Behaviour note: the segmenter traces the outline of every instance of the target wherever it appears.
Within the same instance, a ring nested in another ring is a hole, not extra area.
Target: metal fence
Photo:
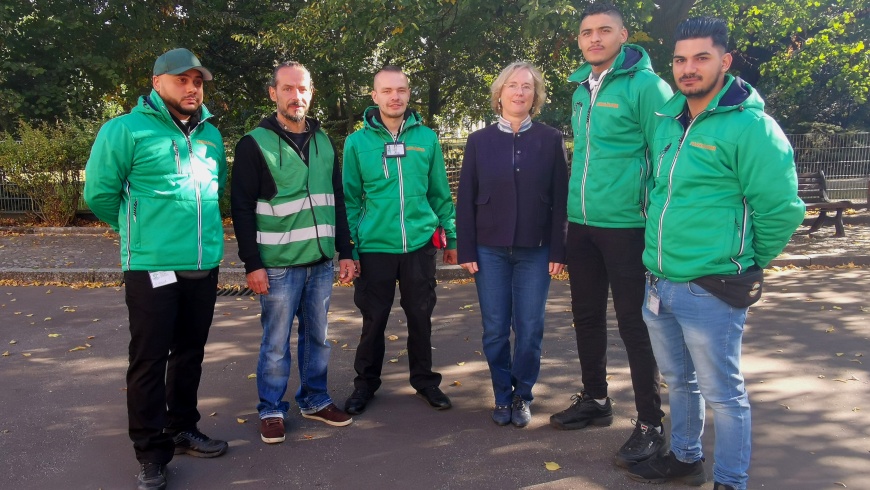
[[[818,134],[787,134],[795,152],[796,170],[802,172],[821,170],[825,173],[830,197],[835,200],[849,200],[857,204],[868,205],[868,179],[870,179],[870,133],[838,134]],[[17,186],[6,179],[5,175],[0,169],[0,213],[23,213],[35,211],[34,204]],[[450,189],[455,196],[466,140],[462,138],[441,139]],[[570,149],[571,141],[567,137],[566,142]]]
[[[796,171],[805,172],[821,170],[825,173],[830,199],[835,200],[849,200],[856,204],[868,205],[868,179],[870,179],[870,133],[836,134],[791,134],[787,135],[795,151]],[[458,182],[465,143],[465,139],[443,139],[442,145],[449,182],[454,195]],[[566,137],[566,144],[571,147],[571,139]],[[569,159],[572,154],[569,148]]]

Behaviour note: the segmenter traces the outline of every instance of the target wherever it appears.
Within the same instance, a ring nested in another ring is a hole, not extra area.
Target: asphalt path
[[[473,284],[440,283],[434,318],[433,346],[435,366],[444,376],[442,387],[455,406],[443,412],[431,410],[409,387],[404,317],[396,306],[387,333],[399,338],[388,342],[382,386],[369,408],[348,427],[336,428],[302,418],[291,398],[299,379],[294,365],[288,398],[292,405],[286,442],[272,446],[261,443],[258,433],[254,374],[261,333],[258,301],[249,296],[219,298],[208,346],[199,396],[202,432],[231,441],[227,455],[212,460],[178,456],[168,465],[170,489],[286,488],[353,489],[498,489],[511,488],[594,489],[651,488],[631,480],[612,463],[613,455],[631,432],[634,410],[625,352],[610,311],[609,381],[615,414],[613,427],[563,431],[548,427],[548,415],[568,407],[570,395],[579,390],[579,366],[571,321],[568,282],[554,281],[550,291],[540,379],[536,387],[532,423],[526,428],[498,427],[488,419],[493,403],[489,373],[481,352],[479,311]],[[68,287],[0,287],[0,443],[0,480],[5,489],[133,489],[138,468],[126,431],[125,376],[128,333],[122,288],[73,289]],[[870,424],[865,423],[870,406],[870,276],[865,269],[767,271],[764,299],[751,309],[745,335],[743,363],[753,410],[753,449],[750,488],[870,488]],[[362,320],[352,303],[352,288],[335,287],[330,318],[331,354],[329,388],[340,407],[352,390],[353,358]],[[712,469],[713,426],[710,416],[704,440],[709,475]],[[561,469],[546,470],[545,462],[556,462]],[[662,389],[666,412],[668,390]]]

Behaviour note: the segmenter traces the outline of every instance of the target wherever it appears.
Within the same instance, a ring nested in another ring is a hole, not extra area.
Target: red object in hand
[[[434,246],[438,249],[446,249],[447,243],[446,232],[442,226],[438,226],[435,231],[432,237],[432,242]]]

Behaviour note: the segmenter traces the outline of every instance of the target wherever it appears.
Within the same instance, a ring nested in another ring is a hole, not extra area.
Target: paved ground
[[[171,488],[293,487],[340,488],[552,488],[557,489],[650,488],[633,482],[611,463],[612,456],[631,431],[632,399],[624,350],[611,317],[610,384],[617,412],[613,427],[562,432],[547,426],[548,415],[568,406],[570,394],[578,390],[579,368],[569,310],[568,282],[556,280],[551,287],[541,376],[536,391],[532,423],[527,429],[499,428],[489,421],[492,398],[487,367],[480,353],[480,322],[474,284],[446,283],[447,278],[466,276],[456,268],[440,268],[441,283],[433,337],[436,367],[444,374],[443,389],[454,399],[454,409],[436,413],[415,397],[407,381],[403,317],[396,308],[388,331],[400,338],[388,344],[383,386],[370,409],[347,428],[333,428],[291,415],[287,442],[272,447],[261,443],[257,432],[255,382],[247,376],[254,372],[260,335],[258,303],[251,297],[220,297],[208,349],[200,398],[204,432],[232,441],[230,453],[215,461],[179,456],[170,465]],[[4,229],[0,231],[0,383],[0,468],[4,488],[28,489],[57,488],[132,488],[137,467],[126,431],[124,388],[127,343],[126,314],[121,287],[86,288],[82,284],[101,285],[120,280],[117,235],[98,229]],[[867,355],[870,351],[870,278],[867,269],[844,267],[834,270],[795,270],[787,265],[870,264],[870,215],[864,211],[846,217],[847,238],[833,238],[832,226],[810,237],[799,230],[767,276],[764,300],[751,309],[744,347],[744,364],[753,407],[754,443],[750,488],[870,488],[870,432],[863,416],[870,408],[870,372]],[[352,361],[360,324],[350,288],[335,288],[329,336],[335,341],[330,366],[330,389],[340,405],[352,389]],[[220,283],[243,284],[244,277],[233,236],[228,233]],[[714,435],[710,426],[703,443],[711,449]],[[562,469],[546,471],[544,462],[557,462]],[[51,282],[79,284],[77,288],[44,285]]]
[[[611,463],[612,456],[630,432],[633,409],[624,348],[611,325],[610,380],[616,415],[613,427],[560,432],[547,426],[548,415],[564,408],[578,386],[579,370],[569,310],[568,282],[555,281],[550,292],[542,369],[529,428],[497,427],[488,419],[492,403],[488,372],[480,352],[480,324],[474,284],[441,283],[434,319],[434,362],[444,376],[443,388],[454,400],[454,409],[436,413],[415,397],[407,381],[407,359],[402,353],[407,336],[397,309],[387,332],[400,338],[389,343],[384,371],[384,384],[368,411],[347,428],[332,428],[291,414],[287,442],[276,446],[261,443],[257,434],[254,373],[259,342],[258,303],[249,297],[220,297],[208,349],[200,394],[201,430],[230,441],[230,451],[218,460],[202,460],[180,455],[170,465],[170,488],[207,489],[240,488],[456,488],[639,489],[651,487],[631,481]],[[870,276],[865,269],[768,271],[764,300],[751,309],[744,347],[744,363],[754,418],[751,488],[867,488],[870,477],[870,429],[865,417],[870,408]],[[9,352],[0,359],[0,470],[4,488],[132,489],[137,467],[125,427],[124,376],[128,335],[122,288],[76,289],[52,286],[0,287],[0,350]],[[330,366],[330,389],[340,403],[352,390],[352,361],[361,319],[352,304],[352,288],[335,288],[329,334],[334,343]],[[712,448],[712,426],[704,437],[705,448]],[[544,469],[545,461],[562,465],[556,472]]]

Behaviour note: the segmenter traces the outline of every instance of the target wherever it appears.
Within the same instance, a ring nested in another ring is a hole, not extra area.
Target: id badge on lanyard
[[[405,143],[403,142],[392,142],[388,143],[385,143],[385,156],[389,158],[393,158],[397,157],[401,158],[406,156]]]

